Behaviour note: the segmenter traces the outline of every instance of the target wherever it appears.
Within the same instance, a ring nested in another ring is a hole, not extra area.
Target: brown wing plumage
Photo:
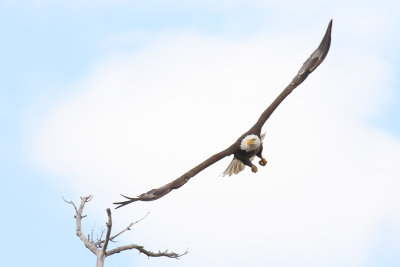
[[[258,120],[255,124],[248,132],[259,134],[261,131],[261,129],[267,120],[274,111],[285,98],[299,85],[307,78],[309,74],[315,70],[322,62],[325,58],[328,52],[330,47],[331,41],[332,19],[328,26],[325,34],[319,46],[318,47],[303,64],[297,74],[290,83],[281,93],[261,115]]]
[[[314,71],[322,62],[326,56],[330,47],[331,39],[332,19],[329,24],[324,37],[319,46],[304,63],[297,74],[290,83],[272,103],[261,115],[259,119],[251,129],[241,136],[245,136],[250,133],[259,135],[264,124],[270,116],[279,105],[292,91],[306,79],[310,73]],[[236,142],[226,149],[212,156],[184,174],[180,177],[165,185],[157,189],[153,189],[134,198],[121,195],[128,200],[113,203],[117,205],[116,209],[136,201],[152,201],[160,198],[167,194],[173,190],[179,188],[188,182],[190,179],[203,170],[221,159],[234,153],[235,149],[239,146],[241,138],[239,138]]]
[[[206,168],[223,158],[232,154],[235,149],[235,145],[231,145],[231,146],[224,150],[212,156],[195,167],[178,178],[167,184],[159,188],[151,190],[147,192],[142,194],[135,198],[129,197],[122,195],[124,197],[129,200],[118,202],[113,203],[119,206],[115,208],[119,208],[133,202],[138,201],[150,201],[155,200],[169,193],[169,192],[182,186],[187,182],[194,176]]]

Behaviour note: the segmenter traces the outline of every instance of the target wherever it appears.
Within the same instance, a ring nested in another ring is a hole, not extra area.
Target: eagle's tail
[[[225,170],[221,175],[222,177],[226,175],[230,176],[233,174],[237,174],[242,171],[245,167],[245,165],[239,160],[234,157],[231,162]]]

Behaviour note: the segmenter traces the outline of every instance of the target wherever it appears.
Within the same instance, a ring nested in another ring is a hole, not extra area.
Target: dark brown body
[[[251,158],[255,156],[259,157],[261,160],[262,156],[262,152],[263,148],[262,142],[258,148],[252,151],[247,152],[244,150],[240,149],[240,145],[239,144],[239,148],[235,150],[234,155],[235,158],[239,160],[244,164],[250,167],[252,167]],[[260,139],[261,140],[260,136],[258,136]]]

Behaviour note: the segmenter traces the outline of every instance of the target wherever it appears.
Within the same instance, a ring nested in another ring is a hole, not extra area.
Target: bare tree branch
[[[81,202],[78,210],[76,206],[72,201],[67,201],[63,198],[65,202],[69,203],[69,204],[73,205],[74,208],[76,212],[75,216],[76,224],[76,233],[77,235],[88,249],[94,254],[97,255],[97,249],[95,245],[91,242],[90,242],[88,238],[83,234],[81,226],[81,219],[85,216],[82,216],[83,211],[85,204],[91,200],[93,196],[90,195],[83,197],[81,197]]]
[[[111,235],[112,222],[111,211],[108,207],[106,210],[108,217],[108,221],[106,225],[107,226],[107,230],[106,237],[104,241],[104,245],[102,249],[102,253],[105,254],[108,244],[108,243],[110,239],[110,233]]]
[[[67,201],[63,196],[62,198],[66,203],[71,204],[74,208],[77,215],[78,211],[78,210],[76,206],[72,201]]]
[[[122,251],[135,249],[149,257],[165,257],[178,259],[182,256],[188,253],[188,251],[182,254],[178,254],[174,252],[168,252],[168,250],[167,250],[163,252],[160,251],[155,253],[155,252],[150,251],[146,250],[143,246],[141,246],[134,244],[129,244],[131,245],[122,246],[108,251],[106,255],[107,256],[113,255],[113,254],[122,252]]]
[[[125,232],[132,229],[131,228],[131,227],[136,224],[140,222],[146,218],[149,214],[151,212],[148,212],[145,216],[138,220],[134,222],[132,222],[125,228],[115,235],[109,238],[109,241],[112,242],[117,242],[113,240]],[[101,247],[102,245],[100,244],[104,243],[104,240],[99,239],[95,244],[97,247]]]
[[[110,241],[114,241],[112,240],[114,239],[123,233],[129,230],[131,230],[131,227],[136,224],[140,222],[146,218],[148,216],[149,212],[145,215],[145,216],[138,220],[129,224],[127,227],[115,235],[110,238]]]
[[[261,115],[259,119],[251,129],[238,138],[236,142],[226,149],[212,156],[184,174],[180,177],[165,185],[159,188],[153,189],[136,197],[130,197],[123,195],[122,196],[128,200],[113,203],[119,208],[136,201],[152,201],[161,198],[173,190],[179,188],[185,184],[194,176],[206,168],[227,156],[233,154],[243,138],[250,133],[260,135],[261,129],[267,120],[274,111],[285,98],[298,86],[307,78],[309,74],[315,70],[322,62],[326,56],[329,50],[331,41],[332,19],[329,24],[323,39],[318,47],[303,64],[297,74],[290,83],[272,103]]]

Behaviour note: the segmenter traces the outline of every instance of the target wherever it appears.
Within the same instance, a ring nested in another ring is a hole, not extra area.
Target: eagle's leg
[[[267,164],[267,160],[263,157],[261,157],[261,161],[260,159],[259,163],[261,166],[265,166]]]
[[[258,171],[257,166],[252,163],[251,163],[250,159],[246,159],[241,161],[243,162],[243,163],[251,168],[251,171],[255,173]]]
[[[258,171],[257,167],[253,164],[252,163],[249,158],[241,158],[239,159],[243,162],[242,163],[250,167],[252,172],[255,173]]]
[[[252,172],[255,173],[258,171],[257,167],[254,165],[252,165],[251,168]]]
[[[265,166],[267,163],[267,161],[262,155],[263,146],[261,145],[260,149],[257,153],[256,155],[260,158],[259,164],[262,166]]]

